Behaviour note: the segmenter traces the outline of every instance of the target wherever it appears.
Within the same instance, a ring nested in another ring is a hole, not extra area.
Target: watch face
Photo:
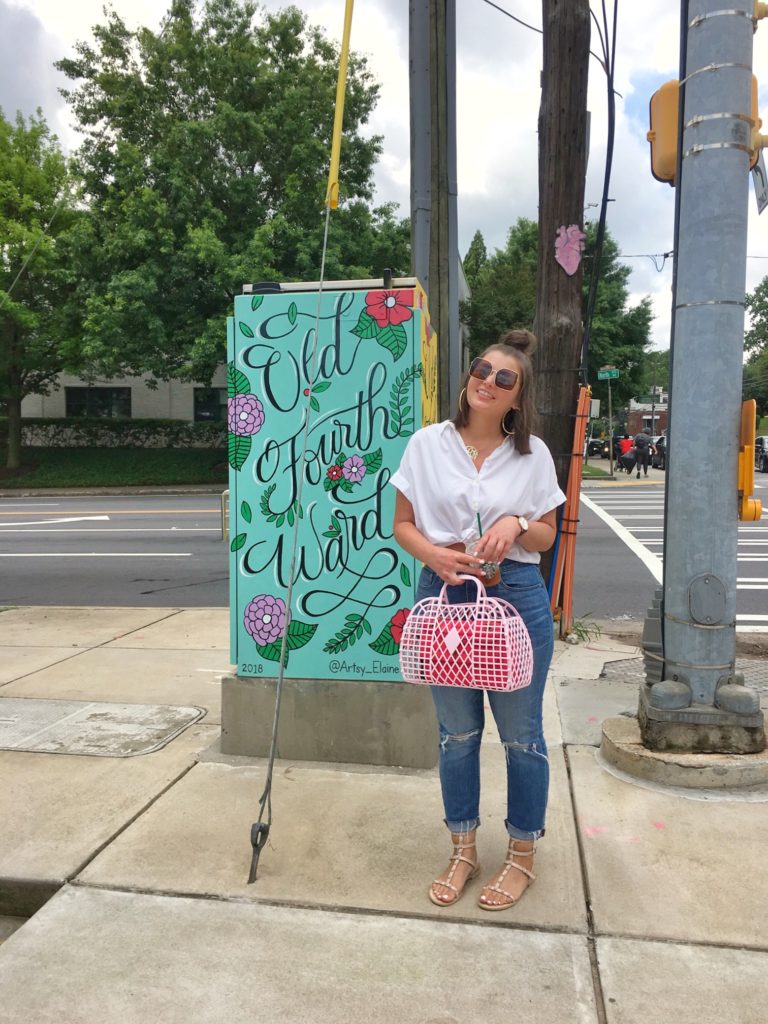
[[[518,516],[519,521],[523,532],[525,532],[528,530],[529,526],[528,522],[526,518],[522,516]]]

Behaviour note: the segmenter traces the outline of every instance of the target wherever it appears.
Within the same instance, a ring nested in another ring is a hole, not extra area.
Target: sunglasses
[[[469,369],[469,375],[481,381],[485,381],[495,374],[495,383],[498,388],[509,391],[513,390],[519,378],[519,373],[513,369],[504,368],[494,371],[492,364],[488,361],[478,357],[473,360]]]

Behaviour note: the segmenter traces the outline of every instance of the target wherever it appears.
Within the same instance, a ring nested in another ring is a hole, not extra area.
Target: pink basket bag
[[[477,584],[478,595],[474,603],[450,604],[446,598],[447,583],[443,587],[439,596],[426,598],[414,604],[404,626],[400,646],[400,664],[403,677],[408,682],[419,684],[444,685],[499,691],[510,691],[530,685],[533,669],[533,655],[529,634],[523,621],[513,606],[503,599],[488,597],[483,583],[474,576],[463,576]]]

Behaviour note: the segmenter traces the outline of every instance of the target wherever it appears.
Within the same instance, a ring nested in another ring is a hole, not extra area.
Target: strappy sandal
[[[507,854],[501,873],[495,883],[485,885],[478,901],[478,906],[482,909],[490,911],[499,911],[507,909],[517,904],[529,887],[535,880],[536,876],[528,869],[515,861],[514,857],[533,857],[535,853],[535,847],[529,850],[518,850],[515,841],[512,837],[509,842]],[[528,884],[521,894],[516,897],[502,887],[504,880],[512,867],[521,872],[529,879]],[[496,903],[483,902],[483,893],[494,892],[505,898],[504,902]]]
[[[475,841],[469,842],[465,841],[474,833],[451,833],[454,846],[454,851],[450,858],[450,870],[445,881],[437,880],[433,881],[428,894],[432,903],[441,907],[453,906],[462,896],[467,883],[478,875],[480,870],[480,865],[463,856],[464,851],[477,848]],[[465,879],[460,889],[452,883],[457,867],[460,862],[470,865],[472,869]],[[452,890],[455,895],[452,899],[441,899],[435,893],[434,888],[437,884]]]

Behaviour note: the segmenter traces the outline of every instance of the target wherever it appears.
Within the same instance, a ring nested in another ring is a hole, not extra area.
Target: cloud
[[[13,120],[18,110],[26,117],[34,113],[38,107],[42,109],[52,128],[58,129],[56,122],[63,103],[57,91],[64,81],[64,77],[53,68],[53,61],[57,59],[61,52],[56,39],[48,33],[35,15],[24,9],[0,0],[0,105],[6,118]]]

